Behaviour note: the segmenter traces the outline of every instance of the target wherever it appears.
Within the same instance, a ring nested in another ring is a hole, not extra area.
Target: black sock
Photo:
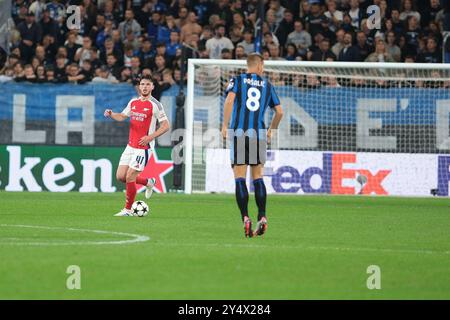
[[[246,187],[246,182],[244,178],[239,178],[235,180],[236,189],[235,190],[236,200],[241,213],[242,219],[244,222],[244,217],[249,215],[248,214],[248,198],[249,200],[247,185]]]
[[[262,178],[260,178],[253,181],[254,187],[255,197],[256,203],[258,207],[258,221],[262,219],[261,218],[266,216],[266,188],[264,182]]]

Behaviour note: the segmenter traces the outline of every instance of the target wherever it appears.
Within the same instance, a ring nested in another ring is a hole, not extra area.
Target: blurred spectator
[[[297,20],[294,24],[294,31],[289,34],[287,38],[287,44],[292,43],[298,47],[300,55],[302,55],[306,54],[306,50],[311,46],[312,42],[311,36],[307,31],[303,30],[303,25],[301,21]]]
[[[434,38],[428,38],[427,42],[426,43],[426,48],[425,52],[421,53],[417,56],[417,62],[424,63],[441,63],[442,61],[442,54],[443,53],[438,50],[438,44],[436,39]]]
[[[226,48],[224,48],[223,50],[222,48],[221,55],[221,59],[232,59],[232,53],[230,49]]]
[[[181,30],[182,27],[187,23],[187,19],[189,11],[187,7],[180,7],[180,8],[178,11],[178,18],[175,19],[175,24],[177,27],[177,28]]]
[[[344,47],[344,39],[345,31],[342,29],[340,29],[336,31],[336,41],[334,45],[333,45],[331,49],[335,56],[338,57],[340,52]]]
[[[229,33],[231,42],[232,42],[234,47],[243,40],[243,35],[241,30],[238,26],[234,25],[233,25]]]
[[[130,66],[131,76],[133,78],[137,78],[141,73],[141,69],[139,57],[135,56],[131,58],[131,68]]]
[[[193,12],[189,12],[188,16],[187,17],[186,22],[181,29],[181,33],[180,36],[181,42],[182,42],[186,41],[187,37],[188,39],[192,33],[194,33],[201,34],[202,30],[202,28],[197,22],[197,15]]]
[[[271,9],[268,9],[266,13],[266,18],[265,23],[267,23],[269,31],[272,33],[276,33],[277,30],[279,25],[277,22],[275,14],[275,11]]]
[[[350,16],[352,21],[351,24],[355,29],[359,29],[360,25],[361,25],[361,21],[363,17],[363,10],[360,9],[360,1],[358,0],[350,0],[350,9],[348,12],[349,16]]]
[[[112,39],[111,38],[107,38],[104,43],[104,47],[100,51],[100,59],[102,63],[106,63],[107,56],[112,53],[118,60],[119,64],[123,65],[123,61],[122,52],[114,47],[114,44]],[[145,40],[144,43],[145,45]]]
[[[421,25],[424,27],[428,26],[432,21],[437,21],[437,17],[438,13],[442,10],[442,7],[439,0],[423,0],[425,1],[429,1],[429,9],[424,12],[423,13],[421,19]]]
[[[57,79],[55,77],[54,70],[52,66],[47,66],[45,69],[46,82],[49,83],[57,83]]]
[[[309,1],[310,5],[310,9],[309,12],[304,18],[305,23],[309,33],[313,37],[318,33],[323,31],[322,26],[322,21],[326,19],[327,19],[322,13],[320,5],[320,0],[311,0]]]
[[[411,17],[415,17],[418,23],[419,22],[420,22],[421,17],[420,13],[415,10],[415,5],[414,5],[412,0],[402,0],[400,19],[400,20],[404,21],[410,18]]]
[[[42,30],[39,24],[35,23],[35,17],[32,12],[27,13],[25,21],[21,22],[17,27],[17,28],[20,33],[22,40],[20,46],[21,56],[22,60],[26,62],[30,62],[36,44],[40,42],[42,38]]]
[[[88,59],[92,60],[92,41],[88,36],[84,36],[86,37],[83,37],[83,43],[82,47],[78,48],[76,52],[74,57],[74,61],[79,63],[80,67],[81,66],[84,60]]]
[[[343,21],[341,25],[341,27],[345,32],[349,32],[354,33],[355,31],[355,29],[352,24],[352,20],[351,16],[347,13],[345,13],[344,16]]]
[[[172,15],[168,15],[165,19],[165,24],[159,26],[158,30],[157,41],[166,43],[170,42],[170,35],[173,31],[179,32],[179,28],[176,26],[174,17]]]
[[[397,42],[395,34],[392,30],[386,34],[386,49],[389,54],[393,57],[394,61],[399,62],[401,61],[401,51],[397,44]]]
[[[113,23],[111,20],[106,20],[104,16],[105,15],[99,14],[96,18],[96,23],[91,29],[89,35],[90,38],[95,42],[96,46],[100,47],[100,48],[104,46],[104,43],[107,37],[112,37]]]
[[[222,21],[225,25],[230,26],[232,25],[233,14],[230,8],[229,1],[230,0],[217,0],[215,6],[212,10],[211,14],[217,14]]]
[[[334,54],[330,49],[330,41],[327,37],[321,41],[319,49],[314,52],[311,59],[313,61],[327,61],[327,59],[331,58],[332,60],[336,60],[336,56]]]
[[[247,28],[244,32],[243,37],[243,41],[239,42],[237,45],[237,46],[241,46],[244,48],[245,54],[249,54],[255,52],[255,46],[253,40],[253,34],[252,30],[248,29]]]
[[[336,32],[339,28],[341,24],[343,21],[343,12],[337,9],[336,1],[334,0],[329,0],[327,4],[327,8],[328,10],[324,13],[325,17],[329,20],[330,25],[329,27],[331,31]]]
[[[120,81],[131,83],[139,72],[148,72],[157,79],[159,94],[167,87],[181,80],[180,70],[189,58],[243,59],[255,50],[254,36],[259,6],[259,0],[94,0],[13,0],[11,14],[15,24],[9,35],[9,54],[0,51],[0,76],[3,82],[14,77],[20,81],[28,77],[32,82],[31,68],[38,82],[60,83],[69,81],[69,73],[83,75],[87,83],[95,72],[97,81],[107,81],[100,66],[108,67],[110,74]],[[265,59],[309,60],[330,61],[374,61],[421,62],[438,63],[442,61],[443,49],[450,48],[450,40],[444,48],[442,30],[450,31],[450,0],[266,0],[264,10],[262,54]],[[313,88],[318,83],[331,88],[343,83],[332,76],[314,79],[306,76],[302,81],[302,88]],[[366,11],[371,4],[379,5],[382,22],[381,31],[369,27]],[[80,28],[72,30],[65,24],[69,13],[65,11],[70,4],[79,6],[81,17]],[[276,77],[276,81],[294,83],[294,77]],[[390,87],[390,82],[370,83],[378,87]],[[409,85],[427,87],[429,83],[413,83]],[[78,64],[77,71],[71,66],[74,61]]]
[[[272,44],[269,44],[268,47],[270,55],[270,59],[273,60],[283,60],[285,59],[281,57],[280,47],[276,45]]]
[[[20,62],[19,62],[14,65],[14,76],[13,76],[15,80],[20,79],[24,77],[24,71],[23,64]]]
[[[108,54],[106,61],[106,64],[110,72],[114,77],[119,78],[120,78],[120,73],[122,68],[121,68],[117,62],[117,59],[115,55],[113,54]],[[88,70],[92,72],[92,67]],[[90,63],[90,61],[88,60],[85,61],[89,61],[89,65]]]
[[[159,29],[162,25],[161,13],[154,11],[152,13],[150,22],[147,25],[147,36],[154,46],[155,46],[158,40],[157,38]]]
[[[83,63],[82,67],[80,71],[80,74],[83,74],[87,82],[91,81],[93,76],[93,71],[92,64],[90,60],[84,60]]]
[[[123,67],[121,68],[120,77],[117,79],[121,82],[126,82],[130,83],[132,82],[131,73],[130,69],[125,67]]]
[[[56,82],[61,83],[67,82],[66,71],[66,60],[65,56],[61,55],[58,55],[56,58],[56,65],[54,69],[54,77],[56,81]]]
[[[243,46],[239,45],[235,48],[235,53],[234,58],[238,60],[242,60],[247,58],[247,53],[246,55],[245,50]]]
[[[277,30],[276,35],[282,47],[286,47],[285,46],[287,42],[287,38],[290,33],[294,31],[294,17],[293,13],[289,10],[284,10],[283,18],[281,21]]]
[[[122,41],[123,45],[126,47],[132,47],[133,49],[133,51],[137,51],[139,49],[140,45],[140,43],[131,29],[128,29],[126,33],[126,39]]]
[[[25,81],[33,83],[37,82],[36,81],[36,76],[33,69],[32,65],[28,64],[24,66],[23,71],[18,73],[20,75],[15,78],[15,81],[20,82]]]
[[[36,69],[36,83],[45,83],[47,81],[45,73],[45,67],[42,65],[38,65]]]
[[[387,52],[386,47],[384,41],[380,39],[380,40],[377,41],[376,45],[375,52],[371,53],[365,60],[367,62],[395,62],[394,58]]]
[[[64,20],[65,14],[65,7],[61,2],[60,4],[60,0],[52,0],[51,2],[47,3],[46,8],[49,12],[50,13],[50,17],[60,26],[61,26]]]
[[[410,16],[407,21],[407,25],[406,32],[405,31],[407,46],[408,46],[410,51],[416,53],[417,53],[417,49],[419,44],[419,39],[422,35],[422,32],[416,16]]]
[[[394,8],[391,12],[391,19],[393,27],[394,32],[396,32],[396,34],[400,34],[404,32],[405,29],[403,21],[400,18],[400,12],[399,10]]]
[[[86,82],[85,76],[81,73],[78,64],[74,63],[73,63],[69,65],[68,69],[67,78],[69,83],[76,84],[82,84]]]
[[[248,26],[245,22],[245,18],[242,12],[236,12],[234,13],[233,14],[233,23],[232,27],[236,28],[240,31],[241,35]]]
[[[153,50],[151,41],[147,38],[145,38],[142,43],[142,46],[136,55],[140,58],[142,66],[146,67],[150,66],[153,62],[152,61],[155,55],[155,51]]]
[[[264,22],[262,32],[264,37],[263,40],[263,45],[268,45],[266,44],[272,43],[276,44],[278,46],[280,45],[279,42],[278,38],[276,37],[275,33],[274,33],[270,31],[269,26],[267,22]]]
[[[125,20],[119,24],[119,29],[121,37],[122,42],[123,42],[128,39],[129,39],[129,34],[131,33],[136,39],[141,33],[141,27],[138,22],[134,19],[134,14],[132,10],[126,10],[125,13]]]
[[[176,31],[172,31],[170,35],[170,42],[167,44],[166,49],[167,55],[171,57],[175,57],[176,53],[176,50],[181,47],[180,42],[180,36],[178,32]]]
[[[358,50],[360,58],[360,61],[364,61],[369,55],[369,54],[373,52],[373,48],[368,42],[366,34],[362,31],[359,31],[356,36],[357,44],[356,42],[356,47]]]
[[[225,37],[225,26],[223,25],[217,25],[215,28],[215,37],[214,37],[210,39],[206,42],[206,48],[211,59],[219,59],[221,56],[222,49],[226,48],[231,50],[235,49],[233,44],[229,38]]]
[[[353,46],[353,37],[351,33],[346,33],[344,36],[344,47],[339,54],[338,59],[338,61],[356,62],[361,61],[361,59],[359,51],[357,47]]]
[[[200,40],[198,44],[199,47],[206,47],[206,42],[210,39],[214,37],[214,33],[212,28],[208,25],[206,25],[203,29],[201,34],[200,36]]]
[[[57,22],[53,19],[50,16],[50,12],[47,8],[42,11],[42,18],[39,23],[41,27],[43,36],[47,35],[51,35],[55,40],[58,36],[59,32],[59,26]]]
[[[134,51],[132,46],[129,45],[124,48],[123,63],[124,66],[130,68],[131,66],[131,59],[134,55]]]
[[[56,54],[57,50],[57,44],[55,43],[55,39],[51,36],[49,35],[45,35],[42,41],[42,46],[44,47],[46,58],[49,64],[54,62],[54,58]]]
[[[297,56],[298,56],[298,52],[297,47],[292,43],[288,43],[286,47],[286,54],[284,58],[287,60],[292,61],[296,60]]]
[[[40,45],[37,45],[35,51],[35,58],[37,58],[39,66],[40,64],[45,65],[49,64],[49,62],[46,56],[46,52],[44,46]]]
[[[111,0],[107,0],[104,2],[103,9],[103,15],[104,15],[106,20],[110,20],[115,22],[120,20],[117,12],[114,7],[114,2]],[[115,27],[119,26],[117,25],[119,24],[115,24]]]
[[[102,67],[96,69],[95,74],[96,74],[94,78],[92,79],[92,83],[118,83],[118,81],[109,71],[107,67],[108,66],[100,66]]]

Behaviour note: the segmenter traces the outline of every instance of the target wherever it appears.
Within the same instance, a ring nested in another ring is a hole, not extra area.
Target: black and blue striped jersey
[[[236,94],[233,107],[229,129],[237,130],[241,129],[245,132],[250,129],[254,129],[257,133],[260,129],[265,129],[264,119],[264,115],[268,107],[273,108],[278,105],[280,105],[280,101],[273,85],[265,78],[253,73],[244,73],[230,79],[229,83],[226,90],[226,94],[233,92]]]

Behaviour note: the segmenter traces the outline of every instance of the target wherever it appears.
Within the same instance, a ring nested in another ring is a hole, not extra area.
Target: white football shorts
[[[151,149],[142,149],[134,148],[128,145],[127,145],[120,158],[119,165],[126,165],[133,169],[137,171],[143,171],[151,155]]]

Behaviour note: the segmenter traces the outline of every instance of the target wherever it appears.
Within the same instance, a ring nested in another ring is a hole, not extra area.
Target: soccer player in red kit
[[[117,121],[123,121],[130,117],[130,131],[128,143],[120,159],[116,175],[118,180],[126,183],[126,200],[125,207],[118,213],[114,216],[134,216],[131,209],[133,203],[137,192],[136,183],[147,186],[145,194],[146,198],[150,198],[155,179],[148,179],[138,176],[144,170],[154,146],[154,140],[169,130],[170,125],[162,104],[150,95],[154,87],[153,80],[149,77],[142,77],[139,82],[139,87],[140,97],[131,99],[125,109],[120,113],[115,113],[110,109],[106,109],[104,113],[104,117],[110,117]],[[160,127],[155,131],[157,121]]]

